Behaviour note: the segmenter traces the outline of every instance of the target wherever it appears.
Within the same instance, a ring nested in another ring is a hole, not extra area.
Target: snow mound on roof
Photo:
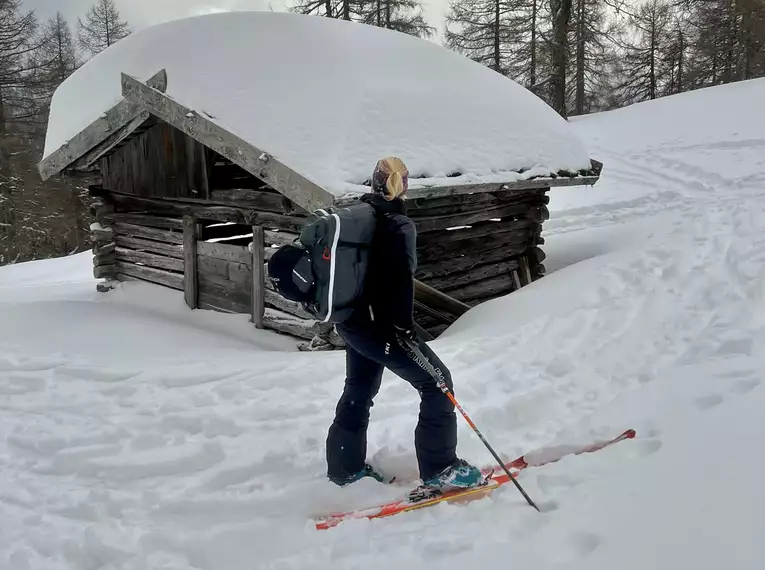
[[[408,164],[412,177],[425,177],[418,184],[431,184],[460,172],[461,178],[448,178],[450,184],[472,181],[508,181],[565,170],[574,171],[591,168],[588,154],[562,118],[527,89],[477,63],[433,43],[389,30],[338,20],[286,13],[239,12],[208,15],[173,21],[142,30],[121,41],[85,64],[58,89],[53,99],[44,156],[48,156],[121,99],[120,72],[145,80],[164,67],[168,73],[168,94],[246,140],[337,195],[356,190],[369,177],[377,159],[396,154]]]

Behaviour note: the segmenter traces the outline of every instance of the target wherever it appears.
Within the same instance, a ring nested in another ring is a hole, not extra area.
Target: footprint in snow
[[[717,394],[712,394],[697,398],[694,401],[696,406],[700,411],[704,411],[715,407],[722,403],[724,399],[721,395]]]
[[[745,394],[750,392],[760,385],[761,381],[758,379],[744,379],[738,381],[734,383],[730,390],[732,393],[741,394]]]
[[[597,549],[601,543],[601,539],[597,534],[586,532],[577,532],[572,535],[569,540],[573,549],[579,556],[583,558],[589,555]]]

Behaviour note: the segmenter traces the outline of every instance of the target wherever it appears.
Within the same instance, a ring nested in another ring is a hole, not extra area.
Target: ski
[[[419,500],[399,499],[373,507],[331,514],[313,519],[317,530],[326,530],[334,527],[347,520],[366,518],[371,519],[382,518],[431,506],[444,502],[467,502],[481,498],[511,480],[506,473],[495,466],[483,469],[484,482],[479,486],[432,496],[427,496]],[[615,438],[579,447],[568,446],[546,449],[526,454],[506,464],[513,476],[530,467],[539,467],[556,462],[567,456],[595,452],[616,443],[636,436],[635,430],[628,429]]]

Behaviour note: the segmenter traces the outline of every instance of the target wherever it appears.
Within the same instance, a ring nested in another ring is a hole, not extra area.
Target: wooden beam
[[[182,260],[184,257],[184,251],[182,245],[167,244],[160,242],[119,235],[114,236],[114,241],[117,246],[129,249],[148,252],[171,257]]]
[[[184,106],[160,91],[128,75],[122,73],[122,92],[126,99],[144,109],[230,160],[254,176],[259,178],[306,210],[310,211],[331,205],[335,199],[333,195],[268,154],[191,109]]]
[[[275,228],[297,233],[302,230],[304,223],[304,217],[294,216],[227,206],[215,205],[207,201],[182,198],[163,199],[149,198],[113,192],[109,194],[112,201],[121,208],[132,208],[153,211],[166,216],[182,216],[188,214],[192,215],[199,220],[211,220],[234,223],[247,226],[258,225],[268,228]]]
[[[299,303],[286,299],[278,293],[264,287],[264,299],[266,305],[303,319],[310,320],[315,318],[302,307]]]
[[[140,251],[117,247],[115,253],[118,261],[124,261],[139,264],[150,267],[171,271],[183,272],[184,268],[184,264],[183,260],[161,255]]]
[[[138,115],[127,124],[110,135],[100,144],[68,166],[67,169],[82,169],[90,167],[113,150],[121,145],[125,140],[129,138],[145,124],[152,117],[148,111],[141,111]]]
[[[153,268],[137,265],[130,263],[118,261],[116,264],[116,269],[118,278],[124,280],[134,280],[145,281],[166,286],[181,291],[183,290],[183,275],[178,273],[174,273]]]
[[[459,317],[470,309],[470,306],[447,295],[433,288],[418,280],[415,280],[415,299],[430,307],[444,311]]]
[[[134,101],[124,99],[101,115],[87,127],[41,161],[38,165],[38,170],[42,179],[46,180],[64,170],[74,162],[105,142],[116,132],[133,121],[142,111],[146,110]],[[161,70],[146,82],[147,86],[158,93],[165,93],[167,86],[167,75],[165,70]]]
[[[265,239],[265,243],[271,245],[275,245],[280,246],[290,244],[294,242],[299,236],[299,235],[295,233],[286,232],[278,231],[280,232],[266,230],[264,235]]]
[[[265,306],[265,274],[263,270],[264,262],[264,232],[262,227],[258,226],[253,226],[252,259],[252,321],[256,328],[262,329]]]
[[[595,175],[588,176],[560,177],[553,178],[549,177],[543,177],[504,183],[464,184],[466,185],[417,187],[416,180],[409,182],[413,186],[407,193],[407,199],[434,198],[464,194],[475,194],[491,192],[523,191],[528,189],[575,186],[592,186],[599,180],[599,176]]]
[[[184,280],[184,298],[187,305],[191,310],[198,308],[198,286],[197,255],[198,224],[192,216],[186,215],[183,219],[183,248],[184,258],[183,262]]]
[[[166,230],[146,227],[138,225],[126,223],[116,222],[113,226],[115,232],[119,235],[130,236],[162,242],[168,244],[182,245],[183,241],[183,237],[182,233]]]

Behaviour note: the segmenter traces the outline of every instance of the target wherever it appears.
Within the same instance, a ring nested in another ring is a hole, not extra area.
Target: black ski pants
[[[344,389],[336,408],[336,415],[327,435],[327,452],[328,476],[342,478],[356,473],[364,467],[367,449],[367,429],[374,398],[379,390],[384,369],[387,368],[411,384],[419,393],[421,399],[418,423],[415,430],[415,448],[421,479],[428,479],[456,461],[457,430],[454,406],[427,371],[420,367],[397,342],[394,334],[379,330],[370,322],[362,325],[338,325],[338,332],[346,343],[346,379]],[[449,389],[453,390],[451,375],[445,366],[424,342],[419,342],[422,352],[435,367],[440,368]]]

